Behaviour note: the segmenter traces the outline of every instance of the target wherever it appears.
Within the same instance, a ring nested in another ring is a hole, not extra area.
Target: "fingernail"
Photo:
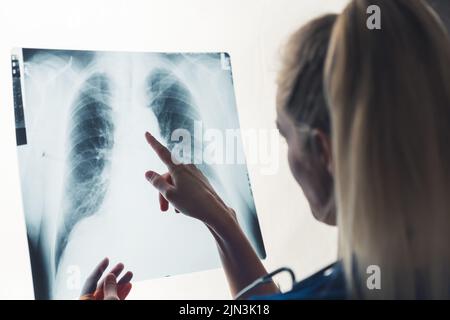
[[[116,278],[114,274],[110,273],[109,273],[106,278],[105,281],[105,282],[112,283],[116,282]]]
[[[146,172],[145,176],[148,181],[152,181],[154,174],[153,172],[149,171],[147,172]]]
[[[102,261],[101,263],[102,267],[101,269],[104,271],[109,263],[109,258],[107,257],[105,257]]]
[[[153,138],[153,136],[147,131],[145,134],[145,135],[147,139],[148,140],[152,140]]]

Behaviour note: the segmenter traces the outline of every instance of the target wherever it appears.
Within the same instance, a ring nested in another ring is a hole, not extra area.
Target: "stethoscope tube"
[[[257,279],[237,293],[235,297],[235,301],[241,299],[244,295],[248,293],[252,290],[263,284],[270,282],[274,276],[278,274],[283,272],[287,272],[290,276],[293,284],[297,283],[296,282],[296,278],[294,273],[292,269],[286,267],[282,267],[277,269],[272,272]]]

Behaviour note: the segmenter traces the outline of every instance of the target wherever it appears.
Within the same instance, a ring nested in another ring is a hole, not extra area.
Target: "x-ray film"
[[[199,221],[175,212],[161,213],[156,190],[144,178],[145,172],[150,169],[162,173],[168,171],[145,141],[144,134],[147,130],[171,150],[187,143],[192,147],[189,157],[206,176],[227,205],[235,209],[238,221],[261,258],[266,257],[245,162],[201,161],[211,147],[211,139],[205,141],[205,132],[214,132],[208,136],[225,136],[234,129],[235,146],[231,148],[237,154],[243,153],[235,102],[230,59],[226,53],[139,53],[30,49],[18,49],[13,52],[12,65],[17,144],[23,203],[36,299],[71,299],[77,297],[86,277],[100,260],[108,256],[113,263],[121,260],[134,273],[136,281],[199,271],[219,267],[219,259],[215,243],[206,227]],[[192,139],[173,139],[178,129],[188,133]],[[230,139],[225,139],[219,145],[230,148]]]

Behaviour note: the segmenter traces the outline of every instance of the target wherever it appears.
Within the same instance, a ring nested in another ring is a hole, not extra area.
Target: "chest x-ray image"
[[[220,267],[219,258],[214,241],[206,227],[200,222],[181,214],[161,213],[156,192],[144,178],[144,173],[150,169],[161,172],[166,170],[163,164],[149,147],[144,138],[145,131],[149,131],[171,150],[177,146],[170,136],[177,129],[187,130],[196,139],[202,139],[194,132],[199,122],[204,130],[211,128],[221,131],[239,128],[229,55],[222,53],[139,53],[33,49],[16,49],[13,55],[13,80],[19,167],[24,210],[36,299],[72,299],[78,297],[81,286],[92,269],[104,257],[123,262],[135,274],[136,280],[158,278]],[[227,204],[236,210],[238,220],[260,257],[265,258],[265,252],[245,163],[201,163],[197,165]],[[202,151],[195,149],[194,158]]]

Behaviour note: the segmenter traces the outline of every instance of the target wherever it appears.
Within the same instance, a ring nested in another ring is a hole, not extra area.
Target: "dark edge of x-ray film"
[[[23,56],[23,61],[29,61],[36,55],[43,53],[51,54],[52,56],[61,58],[66,60],[67,56],[67,52],[71,52],[71,57],[73,57],[72,62],[77,62],[83,65],[88,65],[92,60],[96,51],[69,50],[53,49],[42,49],[26,48],[22,48]]]
[[[21,84],[21,75],[18,56],[12,54],[11,58],[12,72],[13,89],[14,111],[15,120],[16,140],[17,146],[23,145],[27,144],[27,140],[24,114],[23,103],[22,91]]]
[[[12,56],[18,63],[13,65],[19,67],[19,61],[26,65],[31,61],[35,63],[45,65],[55,59],[63,62],[75,70],[82,70],[97,62],[97,54],[106,54],[114,60],[117,55],[119,59],[125,55],[154,55],[169,63],[154,66],[146,77],[146,90],[154,89],[161,85],[165,86],[164,79],[170,77],[169,85],[161,90],[168,93],[169,98],[154,102],[150,100],[146,107],[155,115],[159,123],[159,129],[164,143],[171,149],[171,145],[168,134],[171,130],[180,127],[192,133],[190,121],[202,119],[202,115],[197,113],[196,106],[188,86],[189,80],[177,78],[171,71],[171,64],[177,68],[178,63],[186,63],[195,70],[197,65],[202,66],[205,60],[208,66],[212,60],[219,69],[226,72],[226,81],[230,81],[229,97],[230,107],[222,111],[224,115],[228,114],[232,115],[228,122],[240,129],[240,122],[237,114],[233,78],[230,57],[228,53],[212,52],[207,53],[123,52],[67,50],[43,49],[34,49],[22,48],[22,55]],[[81,121],[74,121],[72,125],[68,127],[72,138],[65,143],[76,151],[81,142],[89,135],[89,142],[86,147],[93,146],[93,150],[81,150],[81,154],[93,156],[88,159],[76,153],[68,156],[70,167],[74,166],[70,159],[90,164],[93,157],[99,161],[99,157],[94,154],[94,150],[105,152],[112,143],[101,142],[114,134],[106,120],[111,113],[111,106],[107,99],[109,91],[113,92],[115,89],[108,90],[113,81],[106,75],[100,74],[102,81],[93,83],[90,79],[101,79],[97,77],[87,79],[85,83],[87,90],[82,89],[76,94],[79,98],[74,100],[69,112],[71,121],[77,118]],[[95,207],[80,211],[79,203],[92,192],[87,192],[83,197],[67,195],[67,190],[62,193],[67,197],[63,202],[69,205],[62,211],[75,212],[81,211],[82,215],[70,214],[62,220],[59,229],[65,237],[57,236],[56,245],[56,261],[49,258],[48,253],[49,248],[48,235],[43,233],[51,231],[46,229],[47,220],[41,220],[38,236],[27,231],[35,295],[36,299],[49,299],[57,297],[53,291],[55,278],[58,273],[59,260],[62,256],[73,226],[86,217],[96,214],[99,208]],[[246,233],[251,239],[260,258],[265,259],[266,253],[255,205],[247,166],[245,165],[245,177],[248,184],[248,190],[243,192],[231,193],[236,205],[242,205],[243,210],[242,214],[247,224]],[[17,70],[13,87],[16,112],[16,136],[18,145],[27,143],[25,131],[25,118],[23,106],[21,75]],[[66,184],[72,185],[70,189],[75,189],[72,182],[80,183],[90,188],[86,180],[79,182],[77,177],[86,177],[89,181],[97,178],[84,170],[77,175],[77,170],[70,173],[69,177],[64,178]],[[220,185],[221,181],[209,165],[204,163],[199,165],[200,170],[207,173],[208,178]],[[91,111],[81,112],[77,105],[90,105]],[[170,101],[174,97],[183,98],[181,104]],[[28,104],[32,103],[24,90],[26,109]],[[224,179],[223,185],[230,187],[233,183]],[[101,118],[98,125],[92,124],[93,119]],[[201,87],[192,91],[202,94]],[[98,126],[105,122],[105,130]],[[237,179],[243,178],[242,173],[237,175]],[[203,114],[209,111],[203,107]],[[30,159],[25,160],[33,162],[37,159]],[[102,145],[96,146],[96,140]],[[27,77],[23,76],[25,81],[29,74],[26,72]],[[65,213],[59,213],[63,218]],[[75,110],[79,116],[75,117]],[[98,82],[100,86],[93,85]],[[158,279],[164,277],[157,275]],[[27,119],[33,124],[32,119]],[[243,186],[242,182],[236,183]],[[29,126],[28,136],[31,130]],[[200,58],[198,63],[196,57]],[[26,82],[24,86],[28,89]],[[83,94],[84,90],[88,94]]]

